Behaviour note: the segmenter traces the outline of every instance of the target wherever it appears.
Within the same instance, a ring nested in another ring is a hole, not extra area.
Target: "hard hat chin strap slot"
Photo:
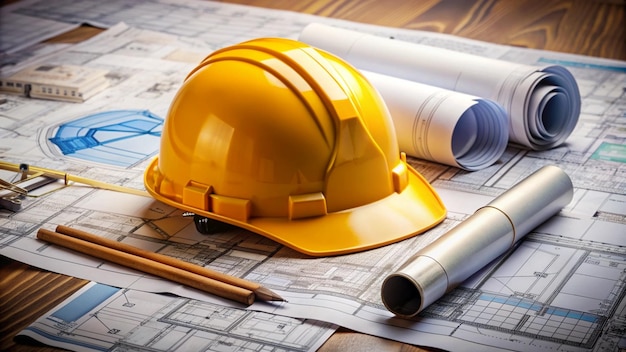
[[[401,193],[408,185],[409,182],[408,171],[409,173],[406,158],[406,153],[401,151],[400,156],[400,162],[392,170],[392,179],[394,191],[397,193]]]
[[[198,209],[209,210],[210,208],[210,196],[213,192],[213,187],[206,185],[193,181],[189,181],[183,189],[182,198],[182,203],[193,207]]]
[[[182,203],[188,206],[210,212],[233,219],[246,222],[251,214],[251,201],[246,199],[237,198],[219,195],[213,193],[213,187],[192,180],[187,183],[183,190],[182,197]]]
[[[312,193],[299,195],[290,195],[288,200],[289,204],[289,219],[291,220],[311,217],[325,215],[327,214],[327,205],[325,196],[321,192]]]
[[[216,214],[224,216],[238,221],[247,222],[251,214],[251,201],[246,199],[237,198],[212,194],[210,195],[211,202],[211,211]]]

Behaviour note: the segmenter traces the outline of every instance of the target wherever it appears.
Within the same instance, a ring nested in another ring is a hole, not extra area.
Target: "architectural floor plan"
[[[180,295],[160,298],[169,302],[155,323],[152,314],[141,314],[137,320],[150,319],[145,327],[166,325],[174,338],[186,321],[212,313],[228,324],[229,314],[242,316],[239,322],[273,329],[281,325],[299,335],[299,327],[282,320],[286,317],[317,320],[404,342],[454,350],[460,343],[481,350],[606,351],[625,346],[626,316],[626,128],[626,62],[501,46],[436,34],[372,26],[291,13],[206,2],[163,0],[127,2],[59,1],[52,12],[47,1],[27,1],[11,9],[18,15],[60,21],[97,23],[111,28],[98,36],[45,57],[47,62],[69,62],[108,70],[111,85],[81,105],[0,95],[0,157],[2,161],[42,166],[136,189],[143,189],[143,170],[159,146],[143,142],[140,156],[121,166],[64,154],[51,139],[60,125],[114,109],[150,112],[151,116],[166,117],[168,106],[184,77],[199,60],[218,47],[261,36],[296,37],[300,29],[314,20],[358,30],[528,64],[552,62],[567,67],[575,76],[583,96],[581,120],[566,144],[542,153],[510,146],[496,164],[474,173],[413,158],[409,162],[435,186],[449,212],[445,221],[432,230],[396,244],[361,253],[325,258],[309,258],[264,237],[238,229],[209,236],[197,233],[192,221],[180,211],[146,197],[96,189],[75,183],[65,188],[57,182],[39,190],[39,196],[24,199],[19,212],[0,212],[0,254],[38,267],[115,286],[115,299],[165,291]],[[560,214],[534,230],[525,240],[412,320],[395,318],[380,302],[381,281],[416,252],[526,176],[546,164],[558,165],[572,178],[575,188],[574,201]],[[287,299],[288,303],[254,303],[250,311],[228,310],[240,307],[204,294],[86,256],[75,254],[33,238],[40,226],[51,229],[58,224],[68,225],[264,284]],[[103,309],[85,320],[94,331],[121,329],[95,317],[115,316],[132,320],[130,311]],[[146,331],[130,329],[118,343],[148,343],[139,339]],[[203,337],[215,332],[201,327],[188,343],[203,343]],[[162,20],[148,20],[149,11],[168,15]],[[16,179],[16,173],[0,170],[1,179]],[[79,4],[94,11],[79,11]],[[174,2],[178,11],[167,11]]]
[[[94,283],[90,283],[54,310],[38,320],[24,331],[22,335],[45,339],[48,343],[71,349],[79,348],[85,351],[127,351],[134,350],[167,351],[222,351],[226,350],[249,351],[315,351],[335,330],[331,324],[315,321],[311,321],[228,307],[170,295],[163,295],[117,288]]]

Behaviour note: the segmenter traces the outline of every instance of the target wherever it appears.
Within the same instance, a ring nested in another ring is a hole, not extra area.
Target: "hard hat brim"
[[[251,218],[244,222],[225,217],[211,212],[182,204],[159,194],[151,183],[154,178],[151,171],[158,162],[156,157],[147,168],[144,178],[146,189],[154,198],[168,205],[203,216],[235,225],[266,237],[302,253],[315,257],[339,255],[362,251],[379,247],[406,239],[430,229],[444,220],[447,213],[443,203],[431,185],[413,168],[408,167],[408,186],[400,193],[394,193],[376,202],[342,211],[315,217],[293,220],[282,218],[265,217]]]

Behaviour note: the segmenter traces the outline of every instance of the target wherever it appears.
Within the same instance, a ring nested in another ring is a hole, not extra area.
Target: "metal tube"
[[[389,275],[383,282],[381,292],[382,300],[387,309],[399,316],[406,317],[414,316],[475,273],[490,262],[511,248],[530,231],[557,213],[573,199],[573,185],[567,174],[556,166],[545,166],[540,169],[477,211],[467,219],[411,257],[399,270]]]

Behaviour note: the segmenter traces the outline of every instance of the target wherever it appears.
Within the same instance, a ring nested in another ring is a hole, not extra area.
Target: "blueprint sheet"
[[[334,331],[329,324],[318,321],[304,320],[267,313],[234,308],[171,295],[165,295],[112,287],[91,282],[26,329],[21,335],[30,336],[52,345],[72,350],[89,351],[124,351],[139,350],[164,351],[316,351]]]
[[[39,227],[53,228],[58,224],[72,226],[262,283],[287,299],[289,303],[254,303],[252,310],[331,322],[354,330],[409,343],[458,350],[461,346],[476,350],[518,350],[605,351],[624,346],[623,336],[626,329],[626,131],[626,62],[494,45],[438,34],[372,26],[291,13],[206,2],[178,1],[96,2],[82,0],[55,2],[51,12],[48,1],[29,1],[13,10],[23,15],[62,21],[89,21],[111,26],[123,20],[128,26],[117,25],[101,35],[61,53],[57,59],[110,70],[111,87],[82,104],[28,100],[6,95],[0,108],[0,156],[3,160],[64,170],[71,173],[139,189],[143,187],[142,174],[148,159],[157,153],[159,120],[165,117],[169,103],[187,72],[204,56],[218,47],[261,36],[296,37],[306,23],[316,21],[395,38],[528,64],[562,64],[572,71],[578,82],[583,98],[582,115],[575,131],[563,146],[544,152],[534,152],[510,146],[494,166],[472,172],[411,158],[409,162],[435,186],[449,211],[446,221],[429,232],[396,244],[361,253],[325,258],[310,258],[257,235],[241,230],[208,236],[198,235],[192,222],[179,211],[149,198],[93,189],[76,185],[35,198],[26,199],[20,213],[2,213],[0,220],[0,254],[46,269],[133,290],[176,293],[181,296],[224,305],[228,302],[151,277],[37,241],[33,236]],[[380,302],[380,282],[417,251],[523,178],[547,163],[557,165],[568,173],[576,186],[574,200],[562,213],[533,231],[515,250],[501,257],[412,320],[396,319]],[[137,132],[120,139],[77,151],[52,141],[60,129],[91,126],[96,131],[102,126],[103,118],[126,133],[124,118],[140,122]],[[125,164],[110,162],[116,154],[124,155]],[[6,172],[0,176],[8,180],[15,175]]]
[[[12,7],[7,5],[0,8],[0,44],[0,58],[7,54],[14,53],[20,50],[78,27],[80,23],[70,23],[59,21],[22,15],[11,11]]]

